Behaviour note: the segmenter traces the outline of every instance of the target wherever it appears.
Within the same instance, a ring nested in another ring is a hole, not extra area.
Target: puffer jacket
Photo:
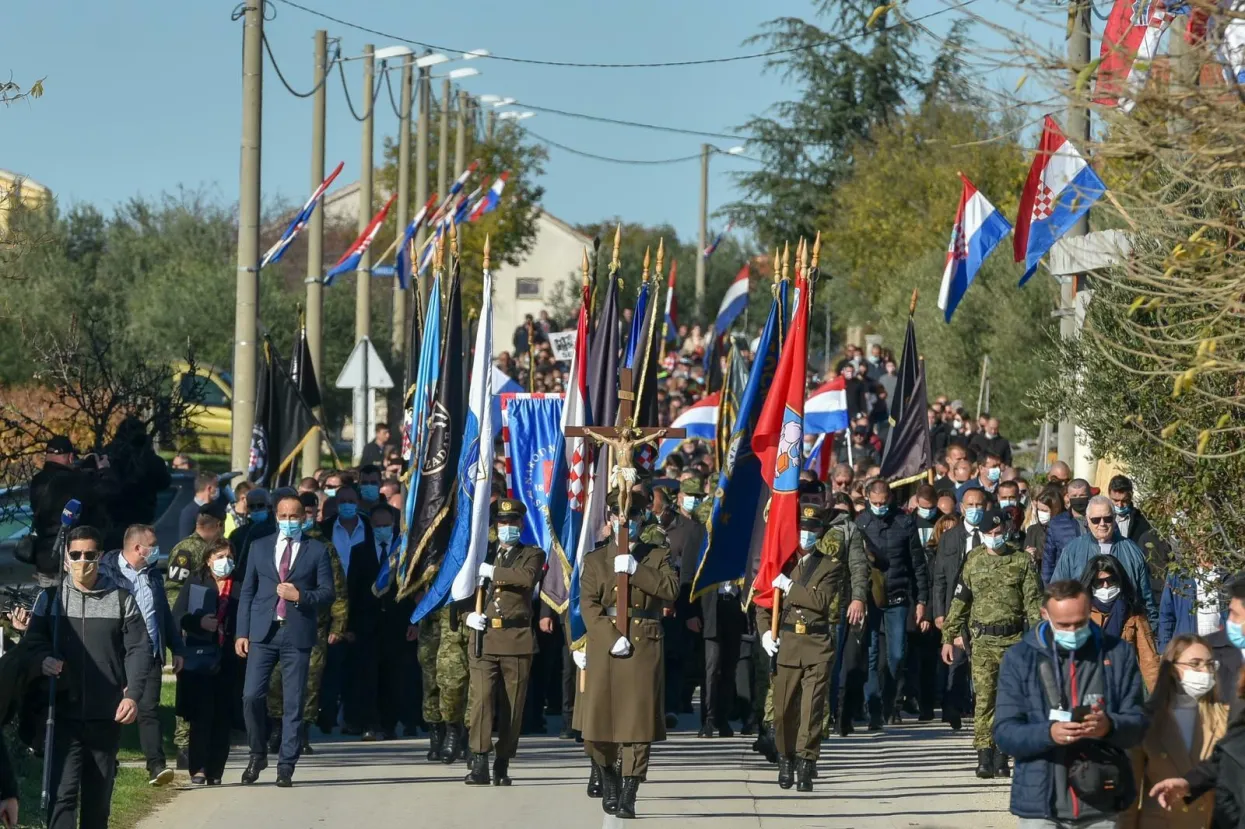
[[[921,544],[914,518],[892,507],[885,516],[878,516],[867,510],[857,520],[857,526],[863,535],[868,553],[873,556],[873,566],[884,575],[885,582],[885,598],[888,605],[903,603],[929,604],[929,580],[924,549]]]
[[[1051,583],[1056,565],[1064,547],[1084,532],[1080,523],[1068,510],[1051,518],[1047,526],[1046,538],[1042,554],[1041,566],[1042,584],[1046,585]]]

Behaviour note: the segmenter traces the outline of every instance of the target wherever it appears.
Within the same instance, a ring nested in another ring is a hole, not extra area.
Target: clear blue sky
[[[232,204],[238,193],[241,22],[230,22],[230,0],[87,2],[78,0],[44,0],[10,5],[5,11],[6,43],[0,72],[24,85],[46,75],[44,98],[0,111],[0,164],[51,186],[63,203],[92,202],[106,209],[136,194],[153,196],[185,186]],[[404,2],[400,0],[305,0],[305,5],[393,34],[464,49],[480,48],[526,57],[602,62],[679,60],[737,54],[764,20],[783,15],[812,16],[810,0],[632,0],[614,5],[555,0],[527,3],[476,0],[470,4]],[[463,81],[469,93],[510,96],[542,106],[725,133],[779,100],[795,94],[757,61],[684,68],[616,70],[556,68],[477,60],[482,75]],[[619,166],[583,159],[552,149],[543,181],[548,211],[575,224],[617,215],[631,221],[668,222],[690,238],[696,231],[699,163],[651,167]],[[264,81],[263,188],[265,200],[301,201],[309,189],[310,101],[290,97],[269,67]],[[641,159],[667,158],[698,153],[701,138],[614,127],[542,114],[524,123],[535,132],[566,145],[605,155]],[[276,2],[277,17],[265,27],[279,63],[295,89],[310,89],[313,32],[320,27],[342,38],[343,55],[357,55],[365,42],[391,45]],[[328,167],[346,161],[340,183],[357,179],[361,152],[358,124],[347,114],[339,80],[333,80],[329,92]],[[737,198],[730,174],[748,162],[719,156],[712,161],[711,209]],[[396,133],[396,119],[383,89],[377,104],[377,157],[383,136]],[[983,0],[976,11],[1032,28],[1005,0]],[[942,7],[940,0],[911,0],[909,14],[924,14]],[[347,64],[353,99],[361,97],[360,64]],[[942,34],[958,12],[931,19],[928,27]]]

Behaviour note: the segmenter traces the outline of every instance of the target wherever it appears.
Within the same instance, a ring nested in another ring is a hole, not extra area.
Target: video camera
[[[35,588],[26,588],[15,586],[0,586],[0,615],[7,616],[19,608],[30,612],[38,598],[40,591]]]

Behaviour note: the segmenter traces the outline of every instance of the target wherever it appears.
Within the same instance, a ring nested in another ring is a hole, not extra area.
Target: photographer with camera
[[[62,564],[56,556],[55,544],[61,525],[62,512],[68,502],[75,499],[81,503],[80,523],[96,527],[109,526],[107,503],[118,491],[107,455],[90,454],[79,459],[68,436],[58,435],[49,440],[46,447],[44,467],[33,476],[30,485],[30,501],[32,513],[32,533],[25,552],[19,547],[17,558],[36,567],[35,579],[41,588],[59,584]]]
[[[119,486],[105,502],[112,522],[104,533],[106,550],[121,548],[126,529],[135,524],[152,524],[155,520],[158,494],[171,486],[171,474],[167,464],[155,451],[145,425],[137,416],[128,416],[118,425],[113,440],[104,448]]]

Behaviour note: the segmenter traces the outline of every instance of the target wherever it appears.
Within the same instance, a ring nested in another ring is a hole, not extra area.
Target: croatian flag
[[[1053,246],[1106,191],[1105,184],[1062,133],[1052,118],[1047,115],[1041,141],[1022,194],[1015,228],[1014,245],[1015,262],[1026,262],[1026,270],[1020,282],[1022,286],[1034,272],[1040,260]]]
[[[324,281],[326,287],[330,286],[337,275],[356,270],[363,255],[368,249],[374,240],[384,222],[389,210],[396,199],[396,193],[391,196],[386,204],[372,219],[361,234],[350,246],[331,270],[327,274]]]
[[[474,223],[482,216],[494,210],[498,205],[509,176],[509,170],[502,173],[498,179],[484,194],[471,211],[469,220]]]
[[[411,279],[411,256],[414,237],[435,203],[438,195],[433,193],[409,224],[398,247],[395,262],[395,273],[398,279],[400,287],[405,290],[409,287]]]
[[[294,218],[278,240],[264,255],[260,264],[261,268],[280,260],[289,247],[305,227],[313,214],[318,203],[331,184],[344,168],[344,162],[340,162],[327,178],[318,186],[299,212]]]
[[[1000,212],[961,174],[963,188],[948,249],[938,303],[938,307],[945,312],[945,321],[949,323],[956,308],[972,283],[983,262],[1012,228]]]
[[[1136,0],[1117,0],[1103,32],[1097,79],[1097,97],[1094,102],[1106,106],[1118,106],[1125,114],[1134,108],[1136,94],[1144,85],[1162,39],[1179,9],[1173,9],[1163,0],[1155,0],[1150,4]]]
[[[804,431],[805,435],[817,435],[843,431],[848,428],[849,422],[845,389],[846,381],[842,375],[837,375],[814,391],[805,404]]]
[[[433,223],[440,224],[450,215],[450,207],[455,204],[456,199],[464,188],[466,183],[478,167],[479,161],[472,161],[451,186],[444,200],[438,208],[433,218]]]
[[[668,288],[665,305],[665,340],[670,341],[677,339],[677,303],[675,297],[675,286],[677,271],[677,261],[672,261],[668,281]]]
[[[670,438],[662,440],[655,465],[660,468],[671,454],[676,451],[684,440],[697,439],[713,441],[716,437],[717,408],[721,393],[715,392],[704,397],[681,413],[671,424],[671,428],[681,428],[686,430],[686,438]]]
[[[749,265],[745,263],[726,291],[721,302],[714,326],[714,339],[721,337],[728,331],[735,320],[743,313],[747,306],[749,290]]]
[[[489,187],[491,181],[491,177],[485,176],[481,181],[479,186],[470,193],[463,197],[456,206],[454,213],[454,222],[458,224],[464,224],[468,222],[471,207],[482,192]]]
[[[711,244],[704,249],[703,254],[703,258],[707,261],[716,250],[724,238],[733,229],[734,221],[732,218],[728,223],[724,230],[720,233]]]

